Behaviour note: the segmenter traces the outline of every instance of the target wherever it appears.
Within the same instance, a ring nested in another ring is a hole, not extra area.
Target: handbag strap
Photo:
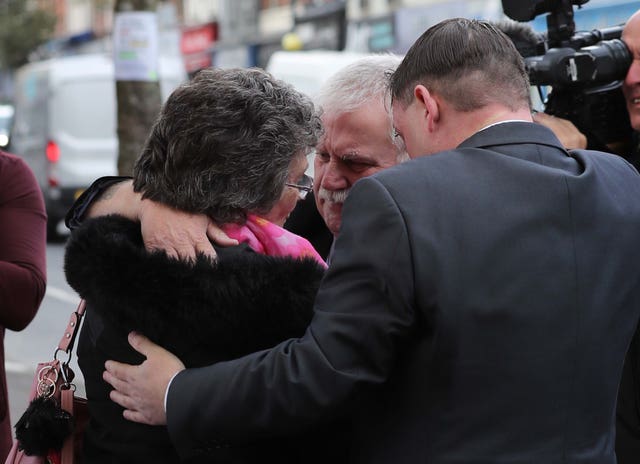
[[[72,435],[73,436],[66,439],[60,452],[60,464],[74,464],[75,458],[75,448],[77,437]],[[61,408],[65,410],[75,417],[77,413],[74,409],[74,396],[75,392],[73,388],[61,389]]]
[[[68,323],[65,329],[65,331],[57,347],[54,357],[60,351],[67,353],[70,357],[71,355],[80,324],[84,315],[86,307],[86,300],[81,299],[77,308],[71,315]]]

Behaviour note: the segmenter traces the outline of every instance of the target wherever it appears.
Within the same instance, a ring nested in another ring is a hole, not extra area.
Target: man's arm
[[[599,140],[595,135],[587,133],[583,133],[569,120],[554,116],[541,112],[533,113],[533,120],[538,123],[543,125],[552,130],[561,143],[567,150],[578,149],[584,149],[602,151],[620,155],[636,165],[635,160],[630,159],[631,154],[631,133],[629,139],[606,143],[606,144]]]
[[[131,179],[129,177],[119,176],[105,176],[95,180],[75,201],[67,213],[65,219],[65,223],[68,228],[72,230],[80,226],[83,221],[88,215],[88,210],[92,207],[95,202],[99,201],[105,192],[111,187]]]
[[[534,121],[547,127],[552,130],[566,149],[583,149],[587,148],[587,138],[571,121],[550,115],[543,112],[537,112],[532,115]]]
[[[358,182],[346,202],[341,233],[336,243],[335,258],[323,282],[314,307],[315,316],[303,338],[284,342],[273,349],[207,367],[180,371],[174,378],[168,391],[167,416],[170,434],[180,453],[186,457],[196,447],[219,442],[242,440],[267,433],[290,432],[339,412],[361,384],[379,384],[386,379],[395,362],[400,341],[407,336],[414,321],[412,259],[404,221],[394,201],[376,179],[368,178]],[[137,404],[135,398],[145,397],[144,388],[156,382],[137,367],[118,365],[118,377],[125,378],[128,392],[118,398],[120,404],[130,409],[129,418],[147,417],[162,422],[162,388],[155,390],[153,406]],[[165,386],[172,372],[166,372],[161,383]]]
[[[130,178],[107,187],[102,193],[98,195],[91,201],[86,210],[85,215],[86,218],[115,214],[123,216],[135,221],[139,220],[141,208],[142,197],[140,193],[133,192],[133,182]]]
[[[187,213],[150,200],[142,199],[142,195],[133,189],[133,180],[125,178],[102,178],[95,182],[75,203],[67,216],[67,225],[71,228],[77,227],[86,218],[115,214],[121,215],[135,221],[140,221],[145,247],[149,250],[163,250],[170,256],[182,259],[194,259],[199,252],[214,259],[216,255],[209,239],[222,246],[235,245],[237,241],[230,239],[207,215]]]
[[[124,417],[132,421],[153,425],[166,425],[166,400],[168,386],[176,374],[185,368],[184,364],[175,356],[160,346],[155,344],[142,335],[130,332],[128,339],[131,346],[147,358],[140,366],[133,366],[113,361],[107,361],[105,365],[106,370],[103,374],[103,379],[114,387],[110,394],[111,399],[125,408]]]

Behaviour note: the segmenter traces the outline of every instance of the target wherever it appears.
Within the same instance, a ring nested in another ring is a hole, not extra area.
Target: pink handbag
[[[81,299],[79,306],[72,314],[64,334],[55,351],[53,361],[38,364],[29,396],[30,404],[20,420],[16,424],[16,438],[4,464],[77,464],[81,463],[82,435],[89,417],[86,399],[75,396],[74,374],[69,366],[75,340],[87,303]],[[68,354],[68,359],[63,362],[57,359],[59,351]]]

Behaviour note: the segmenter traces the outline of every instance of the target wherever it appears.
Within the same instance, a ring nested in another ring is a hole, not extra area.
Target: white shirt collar
[[[491,127],[501,124],[515,122],[526,122],[530,123],[531,121],[517,119],[514,119],[510,120],[505,120],[496,122],[488,125],[480,129],[478,132],[480,132]]]

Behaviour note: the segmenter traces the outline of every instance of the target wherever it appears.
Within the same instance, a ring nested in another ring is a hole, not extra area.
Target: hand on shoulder
[[[194,260],[199,253],[214,259],[217,257],[211,241],[222,246],[236,245],[237,241],[228,237],[212,219],[203,214],[193,214],[178,210],[157,202],[145,199],[141,201],[139,213],[142,234],[145,245],[148,250],[162,250],[172,257],[185,260]]]
[[[552,130],[566,149],[585,149],[587,146],[587,139],[585,135],[579,131],[577,127],[570,121],[562,118],[557,117],[541,112],[537,112],[533,114],[533,120],[537,123],[541,124]]]

